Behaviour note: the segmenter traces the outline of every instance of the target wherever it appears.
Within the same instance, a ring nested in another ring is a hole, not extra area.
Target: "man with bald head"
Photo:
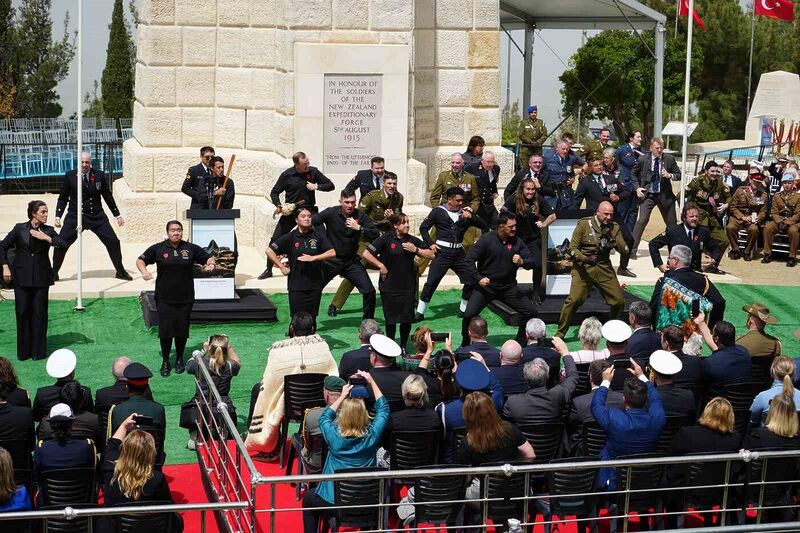
[[[629,251],[619,224],[613,221],[614,209],[610,202],[604,201],[599,204],[594,216],[581,219],[574,230],[570,244],[570,253],[573,263],[571,273],[571,286],[560,315],[558,331],[555,335],[564,338],[577,311],[586,299],[592,287],[597,287],[605,301],[610,306],[609,319],[620,318],[623,312],[624,294],[610,260],[610,251],[615,248],[620,254],[627,255]]]
[[[524,393],[529,389],[524,377],[522,358],[522,347],[516,340],[508,340],[502,346],[500,352],[500,366],[490,367],[490,371],[495,375],[500,382],[503,388],[503,392],[506,397],[516,394],[520,394]]]
[[[497,182],[499,178],[500,168],[496,163],[495,153],[487,150],[483,152],[478,166],[470,167],[476,178],[478,186],[478,194],[480,201],[479,209],[477,214],[489,225],[492,230],[496,229],[497,223],[498,210],[494,204],[495,200],[498,196]]]
[[[125,368],[131,363],[131,359],[125,356],[121,356],[114,360],[112,367],[112,375],[115,381],[113,385],[101,388],[96,391],[95,402],[97,414],[108,413],[111,407],[128,400],[129,396],[128,390],[126,385],[127,381],[124,375]]]

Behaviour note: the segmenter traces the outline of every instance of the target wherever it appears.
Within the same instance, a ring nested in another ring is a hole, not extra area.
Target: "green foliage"
[[[132,107],[134,95],[134,87],[133,64],[131,60],[132,41],[125,22],[122,0],[115,0],[111,23],[109,27],[109,39],[107,49],[106,62],[101,81],[102,89],[102,109],[104,116],[112,118],[128,118],[132,116]]]
[[[12,118],[16,116],[17,98],[17,70],[14,58],[14,40],[15,28],[14,24],[15,12],[11,5],[11,0],[0,0],[0,20],[7,22],[0,26],[0,117],[7,118]]]
[[[510,107],[508,104],[503,108],[501,115],[502,131],[502,136],[501,145],[512,145],[517,143],[519,132],[523,118],[521,117],[519,107],[519,102],[515,100]]]
[[[87,118],[96,118],[105,116],[103,113],[103,100],[98,95],[99,84],[97,80],[94,80],[92,93],[86,92],[84,98],[84,102],[85,108],[82,115]]]
[[[55,90],[57,84],[67,76],[75,51],[74,41],[69,39],[69,17],[67,13],[64,25],[64,33],[59,41],[52,40],[52,22],[50,18],[51,0],[23,0],[19,8],[18,22],[15,33],[15,59],[19,69],[18,101],[20,115],[30,117],[59,117],[63,107],[58,103],[59,97]]]

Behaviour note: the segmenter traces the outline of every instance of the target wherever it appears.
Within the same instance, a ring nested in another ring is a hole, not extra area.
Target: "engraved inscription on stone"
[[[361,74],[353,75],[326,74],[324,78],[324,109],[323,113],[324,135],[324,152],[323,171],[327,173],[351,173],[370,167],[370,159],[381,152],[381,121],[382,75]]]

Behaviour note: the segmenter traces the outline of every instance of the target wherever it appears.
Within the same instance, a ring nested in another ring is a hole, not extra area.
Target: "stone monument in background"
[[[239,245],[265,247],[272,230],[272,205],[266,197],[295,151],[302,151],[337,184],[337,191],[317,196],[321,206],[334,204],[343,185],[376,154],[386,158],[386,168],[399,174],[399,186],[415,224],[427,213],[427,194],[439,172],[449,167],[449,154],[463,151],[471,135],[482,135],[497,155],[506,180],[514,167],[511,153],[497,146],[501,137],[499,79],[499,0],[141,0],[137,47],[133,137],[124,144],[124,181],[114,186],[128,220],[122,237],[129,242],[149,242],[163,233],[166,219],[183,219],[190,199],[179,192],[188,167],[199,162],[199,147],[211,144],[226,161],[233,152],[238,156],[232,177],[236,184],[236,207],[242,211],[236,227]]]
[[[792,121],[800,122],[800,78],[798,74],[782,71],[775,71],[762,74],[755,94],[746,125],[745,140],[748,145],[762,145],[762,124],[764,120],[770,120],[774,118],[778,121],[785,120],[787,131]]]

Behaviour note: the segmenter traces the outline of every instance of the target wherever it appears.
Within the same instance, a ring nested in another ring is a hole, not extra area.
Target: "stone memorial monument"
[[[376,154],[386,158],[386,168],[396,173],[415,226],[426,213],[428,192],[440,171],[449,167],[450,153],[464,151],[470,135],[482,135],[503,169],[502,181],[510,178],[513,162],[511,153],[497,146],[501,138],[499,80],[499,0],[141,0],[137,44],[133,137],[124,144],[124,179],[114,186],[128,222],[121,237],[129,242],[149,242],[163,233],[166,219],[183,219],[190,199],[179,192],[188,168],[199,161],[199,147],[210,144],[226,160],[235,152],[236,208],[242,212],[235,226],[240,246],[266,247],[273,225],[273,207],[267,197],[279,174],[291,165],[291,154],[300,150],[336,184],[337,191],[317,195],[320,206],[333,205],[345,183]]]
[[[772,118],[785,120],[787,130],[791,121],[800,122],[800,78],[798,74],[781,71],[775,71],[762,74],[755,94],[746,125],[745,134],[745,140],[748,145],[762,145],[762,122]]]

